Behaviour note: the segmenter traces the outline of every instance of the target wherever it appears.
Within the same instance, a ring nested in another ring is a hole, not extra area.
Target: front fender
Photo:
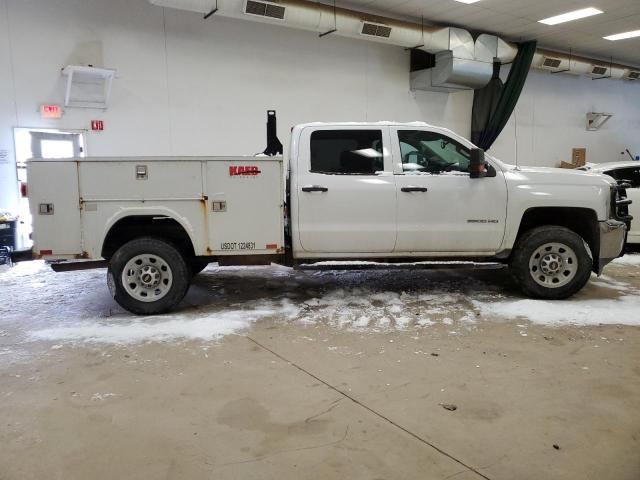
[[[609,184],[597,185],[573,185],[546,183],[527,183],[509,184],[509,197],[507,211],[506,231],[501,250],[509,250],[513,248],[524,216],[527,211],[534,208],[569,208],[584,209],[594,211],[597,221],[605,221],[608,216],[608,208],[610,200],[610,188]]]

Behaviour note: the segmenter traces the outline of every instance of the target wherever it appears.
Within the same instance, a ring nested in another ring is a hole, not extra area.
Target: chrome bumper
[[[624,246],[627,228],[624,222],[616,220],[607,220],[599,223],[600,229],[600,249],[598,267],[598,274],[601,274],[606,265],[617,258],[622,254]]]

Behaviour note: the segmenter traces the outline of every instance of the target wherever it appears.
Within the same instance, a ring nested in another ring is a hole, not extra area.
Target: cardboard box
[[[571,163],[561,161],[560,168],[569,169],[573,169],[584,166],[586,163],[586,148],[572,148],[572,158]]]
[[[583,166],[586,164],[586,148],[573,148],[572,151],[572,162],[575,167],[575,168]]]

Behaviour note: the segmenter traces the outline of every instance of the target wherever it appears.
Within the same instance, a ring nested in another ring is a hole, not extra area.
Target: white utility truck
[[[139,315],[166,312],[177,306],[186,294],[192,277],[212,261],[225,265],[263,265],[273,262],[290,266],[345,268],[361,269],[375,261],[387,268],[408,263],[427,268],[458,266],[467,262],[508,265],[526,296],[560,300],[576,293],[588,282],[592,270],[599,275],[606,264],[622,254],[628,217],[624,189],[606,175],[546,168],[518,168],[491,157],[451,131],[421,123],[323,123],[299,125],[292,130],[288,162],[281,156],[236,157],[92,158],[57,160],[33,160],[28,163],[29,199],[34,221],[33,258],[47,259],[57,271],[108,265],[108,288],[121,306]],[[269,144],[282,146],[275,135],[275,112],[269,111]]]

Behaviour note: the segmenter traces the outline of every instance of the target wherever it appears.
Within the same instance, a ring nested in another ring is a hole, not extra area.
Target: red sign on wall
[[[104,129],[104,122],[101,120],[92,120],[91,123],[91,130],[94,131],[103,131]]]
[[[62,117],[62,111],[60,105],[40,105],[40,112],[41,118],[46,119],[58,119]]]

